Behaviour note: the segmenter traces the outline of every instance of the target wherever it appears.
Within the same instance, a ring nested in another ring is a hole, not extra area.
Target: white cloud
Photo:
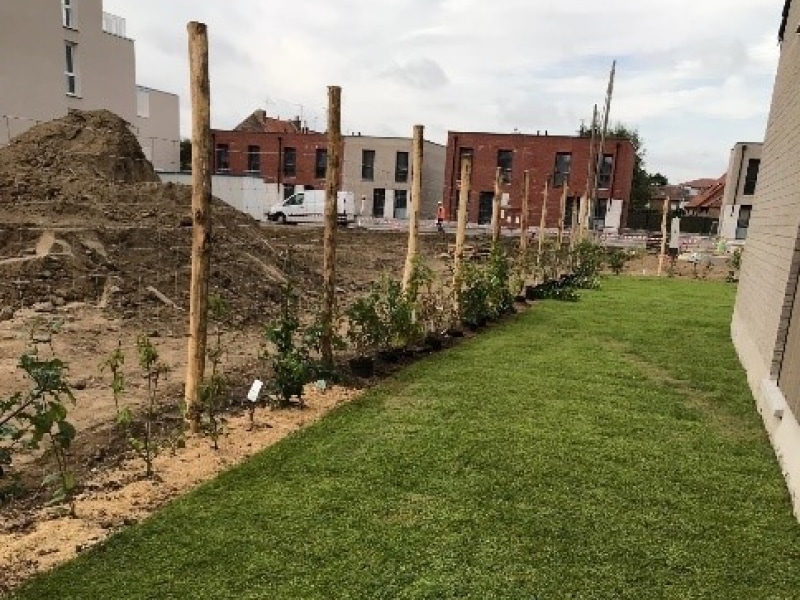
[[[105,9],[128,18],[128,32],[137,39],[137,72],[141,83],[181,94],[184,131],[188,131],[188,62],[186,56],[186,21],[199,20],[209,24],[212,85],[212,115],[214,127],[231,127],[259,106],[282,117],[302,112],[312,126],[324,127],[326,85],[342,85],[345,130],[377,134],[410,135],[413,123],[426,123],[426,136],[444,142],[447,129],[510,131],[515,127],[525,131],[575,132],[581,120],[591,118],[592,104],[602,102],[611,59],[620,59],[611,118],[638,128],[648,149],[648,166],[677,180],[719,175],[726,167],[729,148],[737,140],[763,137],[777,57],[776,37],[782,3],[778,0],[606,0],[601,3],[530,0],[369,0],[302,0],[292,3],[263,0],[209,1],[105,0]]]

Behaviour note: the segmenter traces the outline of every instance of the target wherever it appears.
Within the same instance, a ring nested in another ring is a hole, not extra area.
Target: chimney
[[[264,123],[266,119],[266,111],[262,109],[259,109],[255,111],[255,115],[258,121],[262,123]]]
[[[301,132],[302,130],[302,123],[299,117],[300,116],[296,116],[291,120],[289,121],[296,131]]]

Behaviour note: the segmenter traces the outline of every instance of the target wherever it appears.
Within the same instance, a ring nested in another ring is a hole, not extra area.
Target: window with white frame
[[[65,42],[65,66],[66,88],[67,94],[72,95],[78,95],[77,62],[77,44],[70,42]]]
[[[62,20],[63,26],[68,28],[75,29],[75,16],[74,9],[73,0],[62,0]]]

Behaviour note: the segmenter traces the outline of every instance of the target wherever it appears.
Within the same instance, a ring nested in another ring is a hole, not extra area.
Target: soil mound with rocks
[[[73,300],[97,304],[126,318],[158,321],[187,319],[191,251],[191,189],[187,186],[161,183],[127,122],[106,110],[71,113],[65,117],[33,127],[0,150],[0,306],[16,308],[33,305],[45,313]],[[285,277],[278,265],[282,264],[279,251],[269,245],[259,222],[214,198],[212,209],[213,242],[210,290],[228,300],[233,322],[261,321],[280,298],[280,289]],[[295,264],[294,272],[312,290],[321,279],[316,269]]]

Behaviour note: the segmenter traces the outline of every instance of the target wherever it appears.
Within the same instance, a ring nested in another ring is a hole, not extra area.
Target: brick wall
[[[518,214],[523,192],[523,170],[530,170],[529,223],[536,227],[540,222],[545,181],[550,179],[550,189],[547,202],[547,227],[557,227],[559,220],[559,210],[562,187],[553,187],[556,153],[571,153],[571,165],[569,183],[569,197],[584,194],[588,173],[590,139],[572,136],[449,132],[445,167],[444,202],[450,216],[455,215],[458,199],[459,157],[461,149],[471,149],[473,154],[473,172],[469,208],[469,222],[478,221],[480,192],[493,192],[496,169],[498,165],[498,150],[512,150],[512,164],[509,182],[503,186],[503,191],[509,194],[509,211]],[[623,220],[629,206],[635,155],[633,146],[629,140],[611,139],[606,141],[603,154],[614,155],[610,189],[599,191],[599,198],[611,198],[623,200]]]

